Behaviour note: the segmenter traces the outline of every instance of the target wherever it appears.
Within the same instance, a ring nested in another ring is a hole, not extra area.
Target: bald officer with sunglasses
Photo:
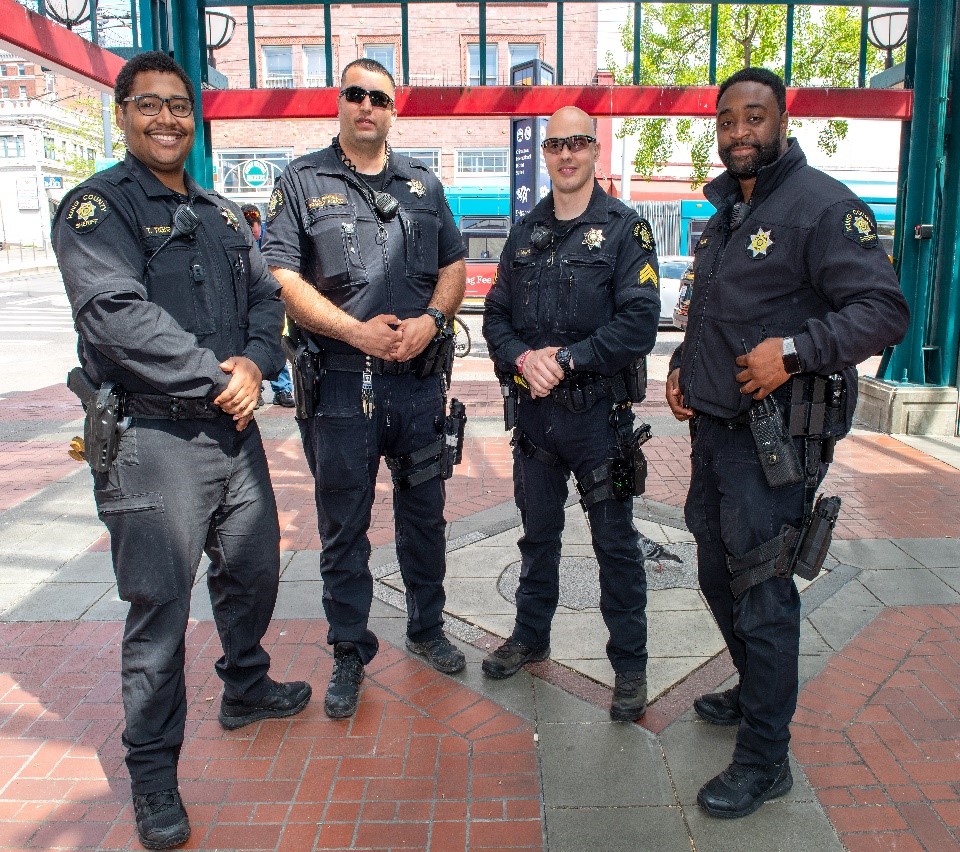
[[[378,468],[384,456],[393,473],[397,557],[405,585],[408,614],[406,645],[440,671],[452,674],[465,666],[465,656],[443,634],[445,557],[444,478],[450,474],[441,457],[448,363],[439,349],[446,327],[462,300],[465,284],[464,246],[435,174],[416,160],[392,153],[385,139],[396,118],[393,78],[381,64],[363,57],[344,67],[338,105],[339,133],[330,147],[293,161],[278,180],[270,201],[263,254],[280,282],[288,316],[295,323],[297,414],[307,461],[315,480],[328,641],[334,649],[334,668],[323,706],[331,718],[349,717],[356,711],[364,667],[378,651],[378,639],[367,626],[372,600],[369,529]]]
[[[284,315],[277,284],[253,247],[252,235],[236,205],[201,187],[183,169],[194,140],[194,89],[185,71],[163,52],[145,52],[128,61],[115,83],[116,117],[129,150],[123,162],[88,179],[64,198],[53,225],[53,242],[79,334],[78,355],[86,378],[71,383],[85,403],[91,427],[85,451],[92,468],[97,512],[109,530],[119,597],[129,603],[122,643],[121,672],[125,724],[123,735],[139,839],[149,849],[166,849],[187,841],[191,826],[178,790],[178,760],[184,737],[187,698],[184,674],[185,641],[194,579],[203,552],[211,559],[205,576],[223,652],[214,667],[225,685],[218,718],[227,730],[300,712],[310,700],[311,687],[305,682],[277,683],[268,676],[270,657],[260,643],[272,618],[279,582],[279,530],[276,505],[261,436],[252,416],[262,377],[274,377],[284,362],[277,333]],[[120,423],[95,429],[118,398]]]
[[[590,116],[575,107],[564,107],[550,117],[542,147],[553,190],[512,228],[499,263],[497,278],[486,299],[483,332],[504,387],[518,388],[514,440],[514,487],[523,526],[519,547],[522,557],[515,626],[509,639],[483,661],[483,672],[493,678],[510,677],[524,664],[549,656],[551,622],[559,601],[559,568],[568,478],[572,472],[588,516],[600,573],[600,609],[610,634],[606,652],[616,676],[610,715],[616,721],[636,720],[645,712],[647,655],[646,582],[638,532],[633,523],[632,496],[641,493],[645,465],[637,440],[631,403],[641,401],[645,387],[644,357],[654,346],[660,309],[657,259],[650,225],[622,203],[604,193],[593,175],[599,152]]]

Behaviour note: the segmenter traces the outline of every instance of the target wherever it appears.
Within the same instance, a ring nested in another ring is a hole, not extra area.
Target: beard
[[[755,178],[761,169],[775,162],[780,157],[780,140],[778,138],[768,143],[752,143],[753,153],[744,159],[741,154],[737,161],[730,152],[732,148],[738,145],[730,145],[719,151],[721,161],[732,177],[739,180]]]

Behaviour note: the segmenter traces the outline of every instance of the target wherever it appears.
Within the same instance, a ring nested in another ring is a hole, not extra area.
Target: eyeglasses
[[[129,97],[123,99],[123,103],[134,102],[139,112],[146,116],[154,116],[159,114],[165,103],[173,116],[179,118],[186,118],[192,114],[194,105],[190,98],[179,96],[164,98],[152,93],[147,93]]]
[[[571,153],[577,153],[583,150],[590,144],[596,141],[596,137],[587,135],[573,135],[566,137],[551,137],[543,140],[541,146],[544,151],[551,154],[560,154],[564,146],[568,147]]]
[[[350,86],[340,90],[340,95],[344,97],[347,102],[355,104],[362,104],[365,98],[369,96],[372,107],[386,109],[392,106],[395,101],[388,94],[380,90],[368,90],[358,86]]]

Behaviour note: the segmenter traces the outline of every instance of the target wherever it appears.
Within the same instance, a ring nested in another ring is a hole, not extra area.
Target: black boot
[[[711,724],[723,726],[738,725],[743,716],[739,706],[739,695],[740,687],[738,685],[723,692],[702,695],[694,701],[693,706],[697,714],[705,721]]]
[[[779,764],[749,765],[734,763],[702,787],[697,796],[698,804],[710,815],[721,818],[739,818],[753,813],[765,801],[783,795],[791,789],[793,781],[788,758]]]
[[[346,718],[355,714],[359,701],[359,688],[364,676],[363,664],[354,644],[349,642],[341,642],[334,645],[334,667],[324,701],[324,711],[330,718]]]
[[[635,721],[644,715],[647,701],[647,684],[645,672],[625,672],[616,674],[614,691],[610,711],[610,718],[614,721]]]
[[[181,845],[189,839],[191,830],[187,814],[177,788],[169,789],[143,795],[133,794],[133,804],[139,841],[146,849],[168,849]]]
[[[549,657],[549,646],[541,649],[532,649],[511,637],[482,661],[482,671],[488,676],[495,679],[502,679],[512,676],[527,662],[543,661]]]
[[[223,727],[229,730],[233,730],[260,720],[289,717],[302,711],[310,701],[312,690],[309,684],[301,681],[282,683],[271,681],[268,690],[260,700],[249,704],[241,701],[223,699],[218,719]]]

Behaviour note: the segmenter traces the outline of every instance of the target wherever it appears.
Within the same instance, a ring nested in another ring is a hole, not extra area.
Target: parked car
[[[661,306],[660,319],[660,326],[672,326],[674,322],[674,309],[677,304],[680,292],[682,276],[694,259],[690,256],[677,256],[668,255],[659,257],[660,291]]]
[[[691,262],[684,271],[681,277],[681,284],[680,289],[672,317],[673,325],[678,328],[682,329],[686,328],[694,278],[693,269],[693,265]]]

